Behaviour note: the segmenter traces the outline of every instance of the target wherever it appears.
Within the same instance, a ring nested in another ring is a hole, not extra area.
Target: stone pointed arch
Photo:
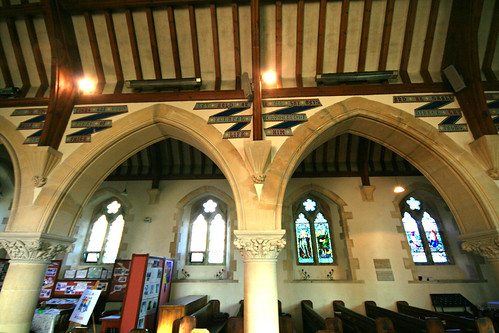
[[[496,235],[499,224],[499,188],[486,174],[484,170],[471,155],[446,135],[438,132],[434,127],[425,122],[414,117],[408,113],[390,106],[361,97],[353,97],[326,108],[316,113],[305,123],[299,126],[280,148],[268,169],[266,182],[262,190],[261,201],[275,202],[277,208],[283,199],[287,183],[298,165],[316,147],[331,138],[344,133],[350,133],[368,138],[379,143],[396,152],[418,168],[440,193],[452,211],[464,239],[477,239],[486,235]],[[278,211],[276,218],[281,215]]]
[[[21,165],[27,165],[26,147],[23,144],[24,138],[22,135],[10,121],[2,116],[0,116],[0,144],[4,145],[10,157],[14,173],[14,192],[12,204],[12,209],[9,217],[9,221],[14,220],[16,215],[19,201],[21,184],[28,182],[28,178],[21,179],[22,174],[21,169]],[[7,229],[10,226],[8,222]]]
[[[42,189],[35,201],[33,216],[38,216],[38,231],[62,235],[71,235],[76,218],[92,194],[112,170],[133,154],[156,142],[166,138],[174,138],[185,142],[197,148],[213,160],[221,170],[231,186],[237,207],[244,201],[258,200],[255,191],[250,190],[253,184],[239,153],[228,140],[223,140],[221,133],[203,119],[185,110],[165,104],[156,104],[127,115],[114,123],[112,128],[93,135],[91,144],[83,144],[63,160],[52,172],[47,183]],[[239,190],[240,185],[245,186],[245,190]],[[238,215],[238,221],[243,218]]]

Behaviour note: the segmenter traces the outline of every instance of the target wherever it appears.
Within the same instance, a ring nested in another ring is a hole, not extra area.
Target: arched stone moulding
[[[128,115],[116,122],[112,128],[94,135],[90,144],[83,144],[54,169],[48,182],[42,189],[35,203],[36,212],[42,222],[44,231],[61,235],[69,235],[76,218],[93,193],[112,170],[134,153],[158,141],[171,137],[192,145],[212,159],[223,172],[232,189],[238,213],[238,222],[244,226],[244,214],[241,202],[257,204],[257,197],[252,180],[239,153],[228,140],[223,140],[220,132],[201,118],[187,111],[164,104],[157,104]]]
[[[288,180],[301,161],[318,146],[329,139],[344,133],[350,133],[368,138],[379,143],[396,152],[418,168],[439,192],[450,208],[463,235],[462,239],[469,241],[482,238],[486,234],[496,234],[499,227],[499,189],[472,155],[461,148],[450,138],[425,122],[405,112],[390,106],[361,97],[352,97],[326,108],[311,116],[307,122],[297,127],[292,136],[288,138],[278,151],[267,172],[267,178],[262,190],[261,200],[280,209]],[[275,217],[276,229],[280,226],[281,211],[277,211]]]

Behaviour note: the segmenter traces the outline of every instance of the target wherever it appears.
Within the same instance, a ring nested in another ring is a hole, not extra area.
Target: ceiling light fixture
[[[202,84],[202,79],[197,77],[192,78],[170,79],[135,80],[129,80],[125,81],[125,86],[128,88],[140,90],[168,89],[186,89],[200,87]]]
[[[316,82],[321,84],[328,85],[333,85],[342,83],[365,82],[380,82],[389,80],[396,79],[398,75],[398,72],[394,70],[387,71],[377,71],[359,72],[337,73],[325,73],[316,75]]]

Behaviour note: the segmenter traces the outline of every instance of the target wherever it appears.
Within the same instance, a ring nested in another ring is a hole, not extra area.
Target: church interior
[[[105,333],[147,328],[151,332],[175,332],[166,321],[167,304],[203,302],[220,322],[240,317],[241,333],[312,332],[306,312],[322,318],[341,317],[348,332],[342,306],[366,318],[372,316],[371,306],[397,312],[400,300],[419,308],[443,313],[446,299],[465,300],[464,310],[499,315],[499,57],[496,46],[499,33],[499,0],[45,0],[2,0],[0,12],[0,332],[44,332],[38,325],[50,305],[72,303],[64,322],[46,332],[66,331],[74,323]],[[93,313],[81,305],[82,297],[96,291]],[[78,308],[84,320],[74,314]]]

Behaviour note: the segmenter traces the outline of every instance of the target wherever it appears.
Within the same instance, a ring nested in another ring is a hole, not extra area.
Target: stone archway
[[[223,140],[221,133],[198,116],[181,109],[167,105],[157,104],[130,114],[116,122],[111,129],[94,135],[92,143],[83,145],[62,161],[51,173],[46,184],[35,201],[34,209],[41,215],[42,232],[67,236],[71,234],[77,216],[95,190],[112,170],[123,161],[136,152],[160,140],[170,137],[183,141],[199,149],[215,162],[224,174],[232,189],[237,207],[241,202],[256,200],[256,193],[247,190],[243,191],[238,190],[238,184],[249,185],[245,188],[251,188],[253,184],[240,154],[228,140]],[[238,216],[239,221],[243,216]]]
[[[472,156],[447,136],[438,132],[435,128],[405,112],[381,103],[358,97],[353,97],[328,107],[311,116],[308,122],[299,126],[279,150],[267,172],[267,179],[262,191],[261,200],[271,202],[282,203],[287,183],[295,169],[303,159],[316,147],[330,138],[347,132],[368,138],[379,143],[396,152],[418,168],[440,193],[450,208],[461,231],[463,240],[477,241],[485,235],[496,237],[499,224],[499,217],[497,209],[499,205],[499,190],[496,184],[486,175],[485,171]],[[276,212],[276,220],[282,212]]]

